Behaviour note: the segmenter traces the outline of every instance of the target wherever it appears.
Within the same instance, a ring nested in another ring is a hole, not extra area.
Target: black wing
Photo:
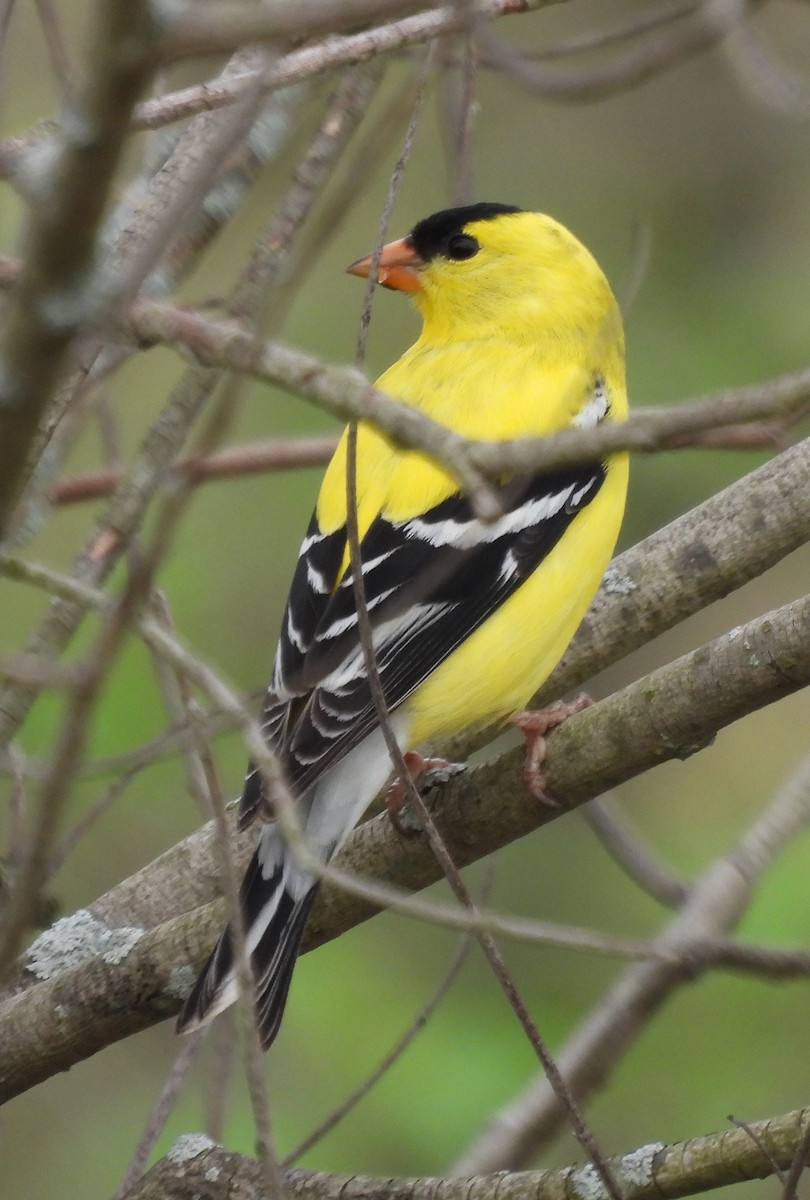
[[[294,718],[294,701],[302,694],[290,681],[296,680],[303,669],[317,630],[328,610],[337,581],[346,546],[346,527],[329,534],[322,533],[314,513],[301,547],[286,606],[275,660],[273,677],[266,693],[262,714],[262,729],[268,744],[275,752],[282,753]],[[238,823],[240,828],[247,828],[263,801],[261,779],[254,765],[249,763],[240,805]]]
[[[591,464],[559,472],[511,481],[499,489],[504,515],[488,524],[475,517],[467,497],[456,493],[420,517],[398,523],[377,517],[362,541],[363,577],[381,683],[389,708],[393,710],[530,576],[563,535],[577,514],[595,498],[606,476],[605,466]],[[267,736],[280,753],[288,781],[297,793],[308,787],[373,729],[376,719],[359,640],[351,576],[348,571],[329,595],[311,587],[313,578],[326,581],[328,573],[307,560],[315,552],[337,572],[344,552],[345,531],[318,540],[312,526],[292,587],[265,716]]]

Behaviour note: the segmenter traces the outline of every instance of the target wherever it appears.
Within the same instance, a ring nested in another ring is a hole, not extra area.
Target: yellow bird
[[[624,509],[628,470],[626,454],[548,473],[512,477],[499,483],[503,514],[488,524],[476,516],[450,473],[423,453],[402,448],[369,424],[359,424],[357,449],[357,500],[363,579],[379,673],[395,735],[404,753],[423,742],[514,717],[551,672],[583,617],[613,551]],[[622,323],[611,289],[593,257],[569,231],[548,216],[500,204],[481,203],[435,213],[382,251],[378,282],[411,295],[424,321],[419,339],[377,382],[377,387],[470,439],[501,440],[626,419]],[[372,699],[358,629],[346,536],[346,434],[328,467],[294,575],[263,715],[265,736],[283,766],[309,846],[325,862],[332,858],[392,771]],[[270,1045],[278,1030],[302,933],[319,883],[295,863],[273,823],[265,823],[241,892],[247,942],[256,979],[259,1018],[264,1044]],[[226,929],[186,1003],[177,1028],[196,1029],[237,998],[233,949]],[[259,773],[250,769],[243,792],[239,822],[249,824],[264,801]],[[352,274],[368,276],[371,256],[350,266]]]

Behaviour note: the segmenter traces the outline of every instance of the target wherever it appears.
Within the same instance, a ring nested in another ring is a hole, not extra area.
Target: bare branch
[[[174,390],[165,409],[149,431],[127,478],[118,488],[75,564],[74,577],[81,584],[98,585],[107,579],[144,518],[144,514],[193,424],[220,380],[219,372],[196,364],[189,369]],[[354,72],[338,88],[340,102],[323,128],[318,130],[304,157],[300,179],[295,179],[268,223],[258,247],[240,275],[228,304],[243,316],[254,310],[278,281],[295,247],[295,238],[320,189],[325,185],[332,165],[353,132],[375,87],[375,80]],[[68,598],[56,598],[42,624],[25,647],[30,652],[56,658],[68,644],[82,619],[84,608]],[[0,746],[12,738],[39,693],[37,688],[11,684],[0,692]]]
[[[538,704],[579,686],[591,675],[761,573],[810,538],[810,509],[804,500],[804,488],[810,468],[809,439],[787,451],[618,557],[609,569],[595,601],[563,662],[535,699]],[[216,894],[210,828],[192,835],[92,905],[93,916],[110,927],[133,922],[149,928],[168,916],[204,903]],[[38,576],[29,565],[23,571],[8,560],[2,568],[7,575],[47,588],[60,597],[58,581],[50,572]],[[456,757],[487,741],[487,733],[456,740],[451,749]],[[58,603],[74,610],[83,591],[76,581]],[[96,603],[96,594],[88,588],[80,612]],[[246,863],[252,839],[242,838]]]
[[[704,432],[771,417],[803,415],[810,411],[810,368],[782,376],[766,382],[682,402],[670,408],[635,410],[625,422],[601,425],[591,430],[569,429],[545,438],[521,438],[496,443],[463,439],[421,413],[377,391],[354,369],[328,366],[307,353],[272,341],[259,339],[232,322],[215,320],[192,310],[140,299],[131,309],[126,322],[145,343],[160,342],[184,347],[202,362],[225,364],[271,382],[280,383],[343,419],[368,419],[405,444],[429,451],[474,490],[481,488],[476,471],[495,477],[505,472],[553,471],[622,450],[648,453],[703,444]]]
[[[624,449],[648,453],[665,449],[684,448],[707,430],[771,416],[803,413],[810,409],[810,368],[771,381],[686,402],[669,409],[636,411],[623,423],[606,423],[591,430],[566,430],[547,438],[524,438],[494,443],[464,439],[422,413],[383,394],[352,368],[330,366],[303,351],[257,337],[233,322],[209,319],[198,312],[140,299],[130,310],[126,323],[145,343],[159,342],[183,346],[204,364],[227,365],[273,383],[279,383],[343,419],[367,419],[407,445],[426,451],[446,466],[470,495],[484,519],[498,515],[498,502],[483,476],[496,477],[506,471],[518,473],[557,470]]]
[[[292,38],[304,38],[326,33],[338,33],[344,28],[409,11],[419,7],[419,0],[311,0],[305,10],[283,3],[270,3],[259,5],[232,0],[225,8],[192,6],[183,8],[171,16],[164,26],[158,48],[161,57],[166,61],[186,57],[231,52],[241,46]],[[561,0],[535,0],[533,8]]]
[[[758,384],[681,402],[671,408],[635,410],[626,423],[604,424],[590,431],[566,430],[547,439],[523,439],[495,444],[480,444],[471,451],[473,460],[480,469],[492,474],[509,469],[518,471],[559,469],[621,449],[644,453],[704,444],[700,437],[704,432],[777,416],[806,415],[810,410],[810,368]]]
[[[342,419],[369,419],[397,439],[429,453],[447,465],[471,495],[478,498],[479,508],[485,515],[494,516],[499,510],[497,500],[480,472],[470,464],[466,440],[410,406],[395,400],[373,387],[355,368],[331,366],[309,354],[256,336],[233,322],[211,320],[195,312],[139,299],[130,311],[129,324],[145,341],[179,344],[190,350],[198,361],[211,366],[226,365],[274,383],[280,383]]]
[[[151,73],[155,31],[151,6],[143,0],[111,0],[100,9],[96,44],[89,58],[88,80],[78,107],[60,130],[62,142],[53,162],[38,180],[26,240],[26,265],[10,301],[0,353],[0,531],[4,530],[23,478],[29,450],[72,338],[103,305],[104,298],[91,281],[98,231],[136,101]]]
[[[803,1109],[751,1124],[755,1139],[744,1128],[729,1129],[669,1145],[657,1141],[608,1161],[621,1186],[624,1200],[649,1200],[656,1197],[685,1197],[742,1181],[771,1177],[776,1167],[788,1169],[810,1126],[810,1110]],[[501,1173],[474,1177],[418,1178],[377,1178],[289,1169],[285,1174],[285,1190],[292,1200],[367,1200],[384,1197],[388,1200],[468,1200],[472,1196],[492,1200],[507,1193],[511,1200],[569,1200],[580,1197],[603,1200],[606,1194],[596,1179],[592,1167],[575,1166],[553,1171],[532,1171],[506,1177]],[[256,1161],[219,1148],[200,1135],[190,1135],[178,1141],[170,1152],[129,1192],[125,1200],[175,1200],[193,1194],[203,1200],[220,1200],[223,1178],[228,1180],[230,1200],[262,1200],[262,1182]]]
[[[273,472],[325,465],[336,448],[337,438],[333,436],[278,439],[258,441],[236,446],[202,457],[196,454],[179,457],[170,469],[171,473],[185,476],[195,485],[206,482],[253,474]],[[52,503],[60,505],[92,500],[110,495],[126,476],[123,468],[115,468],[71,477],[61,480],[51,489],[50,496]]]
[[[282,1166],[289,1166],[307,1152],[333,1129],[373,1088],[402,1056],[425,1026],[453,984],[467,959],[473,943],[469,934],[463,934],[458,948],[442,978],[429,999],[423,1006],[409,1027],[363,1081],[304,1139],[283,1159]]]
[[[201,114],[184,129],[168,157],[145,183],[136,180],[110,218],[101,240],[106,252],[101,256],[95,286],[104,303],[91,315],[79,362],[54,397],[31,451],[36,466],[23,502],[30,510],[32,498],[51,482],[79,429],[81,412],[79,404],[89,391],[121,366],[131,352],[131,347],[109,346],[105,317],[124,306],[143,287],[147,294],[162,295],[178,283],[194,256],[201,252],[234,209],[228,205],[219,205],[216,185],[225,163],[256,121],[262,98],[255,84],[241,93],[238,104],[226,114]],[[226,77],[241,65],[266,61],[266,56],[254,48],[237,54],[222,72]],[[205,199],[218,205],[219,218],[215,220],[191,216]],[[255,138],[263,153],[251,153],[242,171],[251,177],[267,149],[262,138]],[[231,192],[238,200],[244,197],[244,184]],[[28,513],[25,534],[30,536],[33,521]],[[61,424],[61,437],[55,446],[52,437]],[[192,226],[183,240],[184,221]]]
[[[680,965],[652,961],[627,968],[570,1038],[559,1058],[570,1084],[580,1096],[590,1095],[599,1087],[630,1046],[642,1033],[668,994],[694,979],[708,964],[692,954],[696,940],[715,937],[732,929],[744,914],[759,879],[810,819],[810,757],[804,760],[729,854],[712,863],[690,887],[684,904],[656,942],[681,953]],[[496,1116],[455,1166],[460,1173],[518,1168],[561,1126],[564,1117],[554,1094],[540,1077],[518,1099]]]
[[[568,429],[549,437],[515,439],[496,443],[464,439],[423,414],[373,388],[363,376],[351,368],[329,366],[302,351],[257,336],[231,320],[216,320],[191,309],[140,299],[131,307],[125,323],[145,344],[164,343],[186,348],[203,364],[226,366],[284,386],[343,419],[368,419],[405,444],[428,451],[451,470],[476,501],[480,516],[497,516],[497,501],[482,476],[496,477],[504,472],[552,471],[623,450],[647,453],[704,445],[740,447],[739,425],[772,417],[796,420],[810,412],[810,368],[765,382],[686,401],[670,408],[635,410],[624,423],[607,423],[590,430]],[[763,435],[761,427],[754,437],[758,446]],[[720,437],[706,438],[707,431],[719,432]]]
[[[625,90],[662,73],[722,40],[748,19],[750,9],[762,1],[728,4],[709,1],[683,10],[678,15],[687,19],[674,24],[669,20],[657,22],[641,37],[605,63],[565,70],[549,67],[523,55],[513,47],[496,39],[490,31],[481,36],[487,64],[503,71],[536,94],[558,101],[583,102]]]
[[[546,769],[549,792],[561,804],[558,810],[541,810],[522,784],[523,752],[517,751],[453,777],[439,792],[431,813],[456,864],[464,865],[523,835],[605,790],[663,761],[693,754],[727,724],[810,683],[810,598],[804,598],[755,620],[664,667],[570,719],[549,736]],[[222,923],[222,904],[212,904],[148,930],[128,925],[125,949],[88,959],[9,999],[0,1010],[0,1056],[5,1065],[0,1100],[9,1098],[115,1040],[175,1012],[195,970],[201,966]],[[421,889],[441,874],[426,836],[400,838],[385,814],[356,829],[339,860],[364,879],[386,879],[394,888]],[[322,874],[341,879],[342,889],[323,888],[309,924],[304,947],[309,949],[374,914],[386,902],[403,912],[409,907],[393,890],[354,883],[352,877],[328,867]],[[185,655],[180,659],[196,683],[224,702],[224,687],[206,667]],[[162,630],[151,630],[152,643],[176,655]],[[480,928],[461,912],[453,924]],[[249,744],[266,756],[259,731]],[[245,716],[245,732],[253,726]]]
[[[165,1083],[150,1115],[145,1128],[113,1200],[121,1200],[130,1189],[139,1180],[176,1101],[183,1085],[201,1050],[204,1034],[198,1033],[190,1036],[178,1052]]]
[[[622,818],[612,797],[605,796],[584,807],[583,816],[599,838],[606,850],[633,881],[656,900],[670,907],[678,907],[688,896],[688,887],[673,876]]]

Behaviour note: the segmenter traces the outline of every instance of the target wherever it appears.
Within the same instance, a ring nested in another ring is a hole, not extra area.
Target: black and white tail
[[[279,829],[273,823],[263,824],[258,845],[242,884],[240,898],[245,937],[256,986],[258,1015],[264,1048],[271,1044],[280,1024],[299,947],[309,913],[319,886],[318,880],[297,864]],[[390,773],[390,761],[383,733],[377,728],[330,770],[295,803],[299,824],[311,854],[328,864]],[[237,999],[238,987],[230,929],[225,930],[182,1009],[177,1027],[179,1032],[191,1032],[209,1021]],[[395,714],[391,724],[399,737],[399,719]]]
[[[240,897],[248,950],[256,988],[257,1014],[263,1049],[271,1044],[279,1029],[300,944],[308,915],[319,886],[316,881],[303,888],[301,875],[288,879],[282,862],[268,879],[264,877],[262,867],[262,847],[260,843],[243,880]],[[177,1025],[178,1032],[189,1032],[203,1025],[235,1001],[238,991],[234,951],[229,924],[219,940],[182,1009]]]

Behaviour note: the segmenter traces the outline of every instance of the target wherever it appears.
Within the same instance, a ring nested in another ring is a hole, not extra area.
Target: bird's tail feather
[[[251,958],[256,979],[258,1019],[263,1049],[267,1048],[275,1039],[283,1014],[301,940],[310,910],[320,884],[315,883],[300,900],[294,900],[285,890],[275,914]]]
[[[309,912],[319,886],[316,881],[299,899],[292,895],[281,864],[268,880],[263,877],[259,856],[255,854],[243,881],[240,897],[247,946],[256,985],[257,1012],[263,1047],[267,1048],[276,1036],[284,1009],[300,942]],[[178,1032],[190,1032],[205,1024],[236,1000],[238,993],[233,944],[229,925],[221,937],[199,977],[180,1014],[177,1025]]]

